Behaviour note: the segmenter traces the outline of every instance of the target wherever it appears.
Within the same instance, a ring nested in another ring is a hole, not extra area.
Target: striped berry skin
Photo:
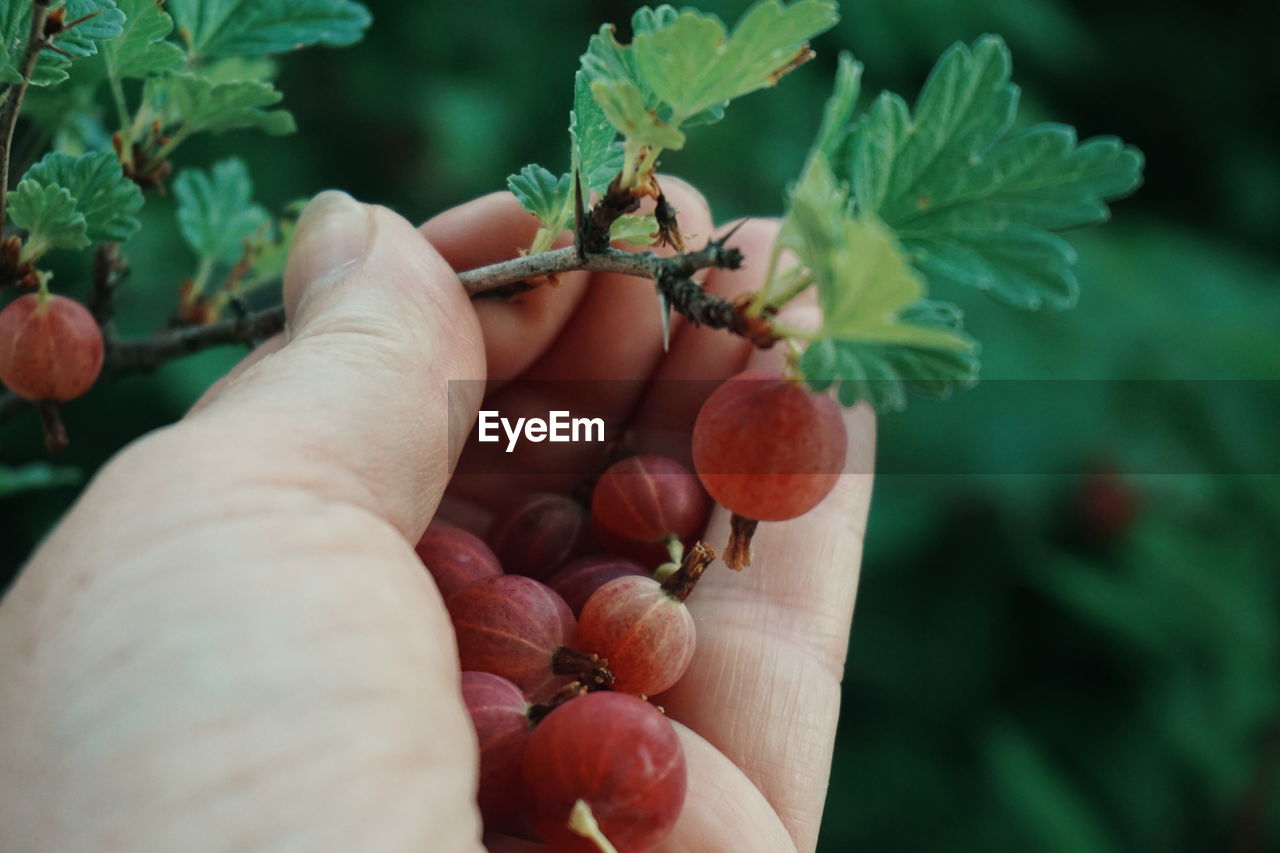
[[[529,716],[529,704],[517,686],[505,678],[485,672],[463,671],[461,679],[462,695],[477,735],[479,746],[479,784],[477,800],[486,828],[493,830],[500,829],[510,822],[520,810],[525,798],[522,770],[524,753],[533,729]]]
[[[434,522],[427,528],[416,547],[416,552],[436,582],[442,597],[446,599],[454,593],[479,580],[500,575],[503,571],[498,559],[490,548],[482,540],[465,530],[442,523]]]
[[[646,576],[650,574],[642,564],[628,558],[611,555],[594,555],[576,560],[567,564],[557,571],[547,580],[547,584],[562,597],[576,616],[580,616],[583,607],[592,594],[603,585],[617,578],[627,576]]]
[[[653,706],[628,694],[605,691],[574,698],[552,711],[536,728],[524,755],[524,776],[529,792],[534,827],[556,853],[599,853],[601,847],[569,829],[570,815],[577,800],[585,800],[602,833],[620,853],[642,853],[653,849],[672,831],[683,805],[688,785],[685,759],[673,724]]]
[[[593,492],[591,510],[592,519],[602,540],[609,534],[640,542],[661,542],[672,536],[684,542],[690,541],[703,531],[709,512],[709,504],[697,477],[677,461],[661,456],[636,456],[615,463],[601,475]]]
[[[594,652],[607,660],[615,679],[612,686],[615,691],[649,696],[661,693],[674,685],[689,667],[696,644],[696,633],[693,619],[684,602],[667,592],[659,582],[649,577],[626,576],[606,583],[586,601],[579,620],[576,646],[586,652]]]
[[[572,640],[577,625],[568,605],[552,590],[538,581],[515,575],[502,575],[481,580],[453,594],[445,601],[455,630],[462,669],[492,673],[508,679],[517,685],[532,702],[547,701],[568,679],[553,672],[553,661],[555,654]]]
[[[0,381],[16,395],[28,400],[65,402],[81,396],[91,388],[100,374],[104,358],[104,343],[98,324],[87,308],[72,299],[45,293],[35,293],[20,297],[0,311]]]
[[[569,558],[582,536],[587,523],[587,514],[581,505],[566,496],[552,493],[534,493],[523,498],[496,519],[487,536],[488,541],[506,572],[544,580]]]
[[[692,437],[694,464],[704,487],[717,502],[741,517],[765,521],[780,521],[796,517],[815,507],[834,487],[845,462],[847,436],[840,408],[835,401],[777,373],[751,369],[727,380],[708,397],[696,420]]]

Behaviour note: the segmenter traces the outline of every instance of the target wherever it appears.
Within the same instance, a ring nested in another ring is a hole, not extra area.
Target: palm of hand
[[[738,575],[716,565],[688,601],[698,629],[698,646],[691,669],[674,689],[654,699],[678,725],[689,766],[689,796],[677,828],[661,849],[673,851],[810,849],[814,846],[828,777],[843,664],[870,487],[869,478],[846,476],[822,506],[794,522],[764,526],[757,538],[753,567]],[[662,351],[660,321],[651,288],[636,280],[605,274],[572,273],[557,284],[523,297],[519,303],[478,303],[492,384],[485,406],[506,413],[545,413],[549,407],[537,397],[538,381],[555,388],[557,405],[575,402],[562,396],[568,380],[603,380],[582,385],[582,407],[611,423],[627,423],[627,443],[638,452],[658,452],[688,463],[688,433],[710,384],[772,357],[727,334],[673,322],[670,351]],[[532,235],[532,221],[503,197],[491,197],[443,214],[422,229],[458,269],[470,268],[505,258]],[[442,504],[442,518],[483,529],[497,508],[525,491],[573,485],[556,473],[500,476],[504,448],[489,445],[483,458],[464,458]],[[758,287],[777,223],[750,221],[734,237],[749,261],[744,271],[712,271],[706,286],[729,299]],[[687,234],[707,236],[712,232],[711,216],[700,196],[680,183],[667,181]],[[856,470],[869,470],[873,425],[868,417],[854,416],[850,431]],[[575,456],[599,451],[570,444],[545,471],[584,471],[589,463]],[[524,444],[511,464],[536,471],[555,447]],[[717,506],[705,538],[718,547],[728,539],[728,514]],[[513,242],[487,245],[475,239],[483,221]],[[509,838],[489,838],[493,853],[537,848]]]

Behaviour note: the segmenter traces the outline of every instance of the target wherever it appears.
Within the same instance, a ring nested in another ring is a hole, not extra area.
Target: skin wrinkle
[[[758,790],[744,774],[700,735],[677,722],[675,727],[687,760],[689,795],[673,834],[658,847],[661,853],[784,853],[796,850],[786,830]]]
[[[192,602],[190,617],[182,614],[178,611],[171,611],[171,615],[176,616],[182,615],[184,617],[177,620],[178,630],[190,631],[192,625],[199,624],[191,620],[199,618],[206,606],[203,599]],[[310,562],[306,548],[299,548],[297,555],[289,555],[287,543],[281,557],[287,562],[279,567],[283,569],[288,569],[287,561],[291,560],[305,570]],[[142,651],[154,659],[155,655],[165,647],[155,645],[154,640],[144,635],[136,638],[135,645],[140,647]],[[402,643],[398,638],[391,641],[392,629],[398,626],[394,623],[386,624],[386,618],[384,614],[383,634],[389,638],[385,645],[393,652],[401,650]],[[97,624],[87,620],[74,620],[76,627],[80,630],[92,636],[97,629]],[[171,631],[162,637],[171,649],[175,643],[181,644],[185,634]],[[68,672],[64,678],[68,683],[68,688],[73,689],[75,684],[81,680],[75,672]],[[108,671],[104,673],[97,673],[99,677],[98,684],[99,688],[109,686],[111,680],[101,677],[112,673]],[[414,611],[405,610],[403,620],[408,627],[414,616]],[[197,635],[191,644],[194,651],[198,651],[204,644]],[[356,639],[360,639],[360,635],[347,635],[344,639],[349,644]],[[69,735],[81,725],[72,720]],[[223,654],[229,652],[231,648],[224,645],[221,649]],[[366,585],[366,590],[373,592],[378,588]],[[160,666],[159,671],[166,671],[170,667]],[[243,633],[232,639],[239,640],[243,638]],[[286,583],[277,582],[276,585],[285,586]],[[92,719],[83,721],[86,725],[90,723]],[[147,662],[150,658],[144,657],[143,662]],[[126,696],[125,702],[130,701],[130,697]],[[147,679],[138,679],[144,683]],[[96,711],[90,717],[97,716]],[[314,605],[314,600],[308,604]],[[430,658],[425,663],[431,663]],[[280,630],[273,628],[273,632]],[[182,653],[177,655],[181,659]],[[96,671],[91,668],[90,672]]]
[[[792,804],[804,804],[813,785],[824,791],[839,697],[839,686],[828,679],[825,667],[806,667],[803,658],[797,659],[774,637],[766,637],[758,643],[763,655],[736,644],[726,647],[712,639],[707,643],[708,656],[716,663],[710,671],[702,668],[687,674],[697,682],[705,695],[732,698],[744,696],[744,685],[757,682],[770,684],[770,702],[745,706],[739,702],[742,712],[731,716],[720,726],[700,731],[707,741],[732,757],[750,779],[763,781],[760,790],[790,828],[804,809],[794,810]],[[830,736],[805,739],[805,733],[829,730]],[[809,849],[810,842],[796,841],[799,849]]]
[[[388,540],[393,543],[397,549],[404,549],[402,552],[408,561],[411,557],[411,553],[401,539],[383,522],[375,519],[363,511],[353,514],[360,519],[362,527],[371,522],[376,524],[387,532]],[[317,528],[321,530],[327,530],[332,529],[329,525],[322,523]],[[210,527],[217,527],[216,519],[209,519]],[[424,573],[417,572],[417,567],[413,566],[416,576],[425,577]],[[315,539],[304,534],[301,538],[306,541]],[[314,521],[317,517],[312,515],[307,516]],[[283,549],[287,552],[291,546],[287,546]],[[365,542],[370,542],[366,537]],[[321,522],[325,520],[320,517]],[[169,667],[162,667],[163,670]],[[350,509],[344,507],[346,511]],[[424,581],[422,585],[426,586]]]

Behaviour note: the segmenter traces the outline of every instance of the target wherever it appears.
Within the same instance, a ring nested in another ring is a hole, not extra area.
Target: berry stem
[[[574,681],[564,686],[550,699],[544,703],[535,703],[530,705],[527,713],[531,724],[535,726],[556,708],[570,700],[588,694],[588,687],[579,681]]]
[[[668,535],[665,543],[671,562],[678,565],[683,562],[685,550],[683,544],[679,538],[673,534]]]
[[[600,853],[619,853],[603,833],[595,819],[589,804],[585,800],[578,799],[575,803],[571,812],[568,826],[571,831],[595,844]]]
[[[606,688],[612,685],[614,678],[607,661],[596,654],[583,652],[563,645],[554,654],[552,660],[552,671],[557,675],[572,675],[585,684],[588,690]]]
[[[60,403],[53,400],[44,400],[37,404],[41,415],[44,440],[46,449],[50,454],[54,454],[66,448],[70,443],[68,433],[61,417]]]
[[[702,542],[698,542],[687,551],[679,568],[662,582],[662,587],[665,592],[680,601],[685,601],[709,565],[714,561],[716,554],[711,547]]]
[[[759,521],[734,513],[731,518],[731,531],[729,540],[724,553],[724,561],[730,569],[738,571],[751,564],[751,542]]]

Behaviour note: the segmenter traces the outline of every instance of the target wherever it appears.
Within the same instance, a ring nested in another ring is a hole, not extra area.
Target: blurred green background
[[[840,50],[848,48],[867,65],[866,89],[892,88],[912,98],[933,60],[949,43],[991,31],[1006,36],[1024,92],[1023,117],[1075,123],[1083,136],[1113,132],[1147,152],[1147,184],[1135,198],[1118,203],[1112,224],[1076,235],[1083,292],[1078,310],[1060,315],[1024,315],[954,292],[983,347],[985,380],[1031,380],[1043,399],[1050,380],[1070,380],[1075,421],[1048,407],[925,402],[881,421],[880,465],[844,691],[844,708],[821,851],[1280,851],[1280,385],[1280,4],[1131,0],[859,0],[846,4],[841,25],[814,45],[821,55],[770,92],[736,103],[722,124],[694,131],[688,151],[666,154],[663,167],[702,186],[719,217],[779,213],[783,185],[798,173]],[[446,3],[379,0],[367,40],[347,51],[313,50],[285,59],[280,83],[301,133],[280,139],[237,133],[183,146],[180,162],[203,165],[234,151],[249,161],[261,200],[273,209],[331,185],[418,219],[502,185],[505,174],[534,159],[559,170],[567,159],[565,127],[577,57],[600,22],[628,20],[629,3]],[[220,350],[102,388],[67,408],[74,444],[60,462],[89,472],[139,434],[175,419],[241,352]],[[177,237],[171,200],[152,198],[144,211],[146,228],[126,248],[136,267],[118,305],[124,334],[142,334],[164,323],[193,261]],[[9,577],[78,492],[74,483],[0,499],[1,579]],[[0,429],[0,464],[40,458],[38,425],[28,416]],[[706,2],[699,6],[732,19],[745,4]],[[61,270],[61,284],[84,271]]]

